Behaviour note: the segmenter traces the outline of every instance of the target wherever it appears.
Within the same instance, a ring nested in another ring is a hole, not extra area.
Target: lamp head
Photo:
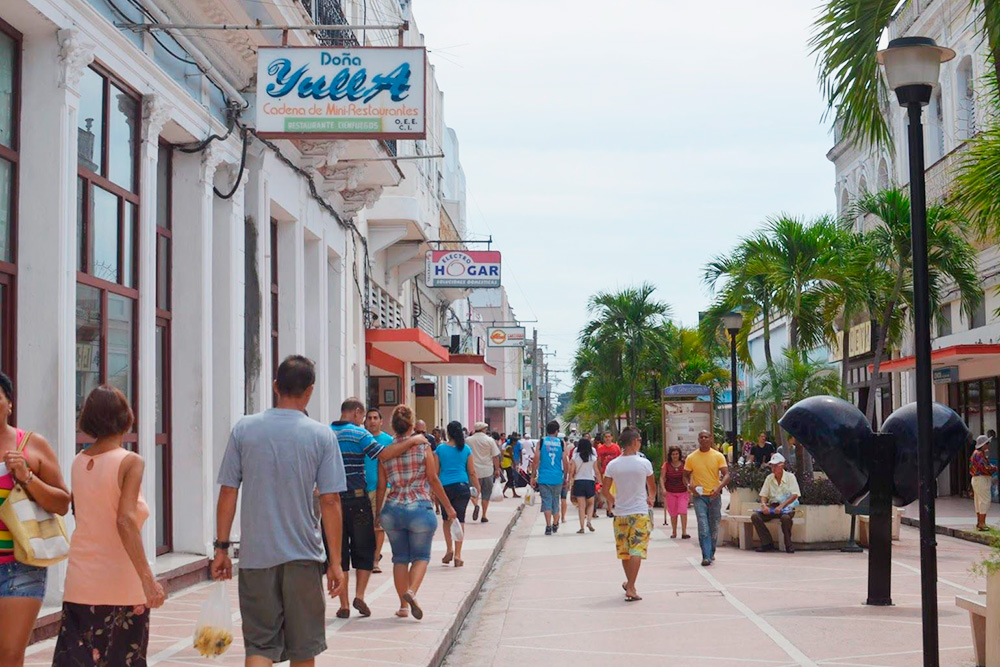
[[[934,40],[927,37],[914,36],[894,39],[890,41],[887,48],[878,52],[878,62],[884,66],[889,87],[896,92],[900,105],[907,107],[916,104],[924,106],[930,102],[933,89],[938,83],[941,63],[949,61],[957,55],[952,49],[938,46]]]
[[[721,319],[725,327],[731,334],[741,329],[743,325],[743,316],[741,312],[737,311],[733,311],[722,315]]]

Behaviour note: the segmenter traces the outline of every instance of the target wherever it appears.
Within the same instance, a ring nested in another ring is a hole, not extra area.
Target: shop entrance
[[[994,377],[948,384],[948,404],[964,419],[973,437],[997,430],[997,394],[998,378]],[[952,495],[971,496],[971,480],[969,474],[969,460],[974,446],[970,443],[964,447],[950,466],[950,478]],[[997,454],[995,444],[991,449],[991,457],[995,463]]]

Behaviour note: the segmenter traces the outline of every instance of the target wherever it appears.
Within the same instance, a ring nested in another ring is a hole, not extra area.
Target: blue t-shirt
[[[461,450],[448,443],[442,443],[434,450],[440,464],[440,471],[439,475],[442,486],[458,483],[470,483],[467,466],[469,457],[473,455],[470,446],[465,444]]]
[[[364,464],[366,484],[366,491],[370,493],[377,490],[378,480],[378,461],[366,456],[364,459]],[[376,442],[383,448],[392,444],[393,440],[392,436],[382,430],[378,435],[373,436]]]
[[[522,460],[523,448],[522,444],[519,439],[515,444],[513,450],[513,462],[515,466],[519,466]]]
[[[336,435],[342,456],[347,479],[347,491],[365,490],[367,488],[365,470],[365,458],[376,459],[383,448],[366,429],[350,422],[336,421],[330,425]]]
[[[563,443],[558,437],[548,436],[541,440],[539,457],[538,483],[542,485],[560,485],[564,482],[563,461]]]
[[[218,484],[242,490],[240,520],[240,566],[246,569],[263,569],[294,561],[323,562],[326,558],[314,502],[314,489],[323,495],[346,490],[345,472],[336,437],[330,428],[309,418],[300,411],[285,409],[270,409],[262,413],[244,417],[233,427],[218,475]]]

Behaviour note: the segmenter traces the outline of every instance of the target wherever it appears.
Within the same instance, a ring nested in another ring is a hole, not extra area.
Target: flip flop
[[[402,609],[398,609],[395,613],[395,616],[401,618],[407,618],[409,615],[409,610],[404,608],[400,608]]]
[[[448,564],[452,561],[454,556],[453,552],[447,552],[442,559],[442,563],[444,564]]]
[[[362,617],[367,617],[371,616],[371,611],[367,604],[359,598],[355,598],[353,602],[353,607],[360,613]]]
[[[585,531],[582,527],[580,530],[576,531],[579,534],[584,534],[585,532]]]
[[[456,558],[454,562],[455,563],[455,567],[463,567],[464,565],[464,560],[458,559]]]
[[[410,606],[412,614],[415,619],[420,620],[423,618],[423,612],[417,602],[413,593],[408,591],[404,594],[403,598]]]
[[[682,539],[691,539],[691,535],[687,534],[683,534],[682,537]]]
[[[630,602],[639,601],[643,599],[641,596],[635,595],[626,595],[625,600],[626,602]]]
[[[336,613],[336,617],[340,619],[346,619],[350,617],[350,609],[339,609]]]

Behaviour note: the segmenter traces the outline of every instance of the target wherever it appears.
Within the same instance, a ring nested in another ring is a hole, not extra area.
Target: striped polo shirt
[[[348,492],[366,489],[365,458],[376,459],[383,448],[365,428],[346,421],[336,421],[331,424],[340,448],[346,475]]]
[[[4,523],[0,520],[0,564],[5,564],[14,560],[13,553],[14,545],[12,536]],[[0,463],[0,505],[3,505],[13,488],[14,484],[13,476],[8,470],[5,464]]]

